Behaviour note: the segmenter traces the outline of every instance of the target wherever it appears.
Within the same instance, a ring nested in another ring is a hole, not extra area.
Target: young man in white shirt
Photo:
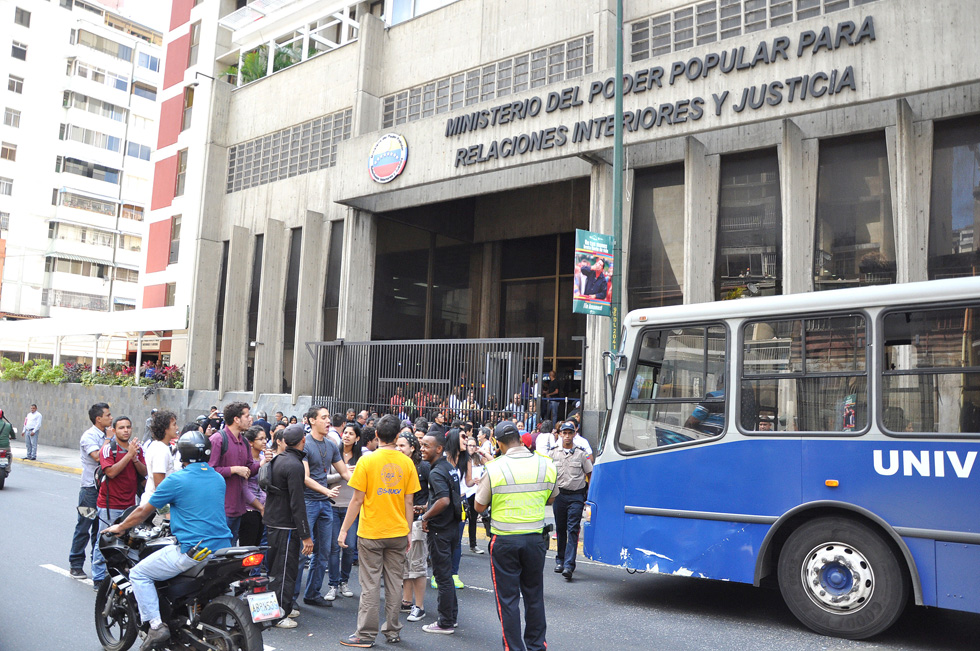
[[[176,415],[172,412],[165,410],[158,410],[151,414],[150,421],[150,432],[152,439],[144,453],[147,477],[144,492],[141,498],[141,505],[146,504],[158,485],[174,471],[173,452],[170,445],[177,435],[177,426]]]

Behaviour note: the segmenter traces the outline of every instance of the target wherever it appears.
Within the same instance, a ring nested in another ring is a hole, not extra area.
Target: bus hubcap
[[[859,551],[853,547],[836,542],[829,542],[816,547],[808,554],[802,568],[802,580],[804,588],[811,600],[825,611],[837,614],[844,614],[857,611],[867,604],[874,590],[874,578],[872,568],[866,557]]]

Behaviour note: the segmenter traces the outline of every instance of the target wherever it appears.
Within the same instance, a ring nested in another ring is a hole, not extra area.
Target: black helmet
[[[190,463],[205,461],[209,459],[211,451],[211,444],[209,439],[202,433],[198,431],[193,431],[182,434],[178,440],[177,449],[183,462]]]

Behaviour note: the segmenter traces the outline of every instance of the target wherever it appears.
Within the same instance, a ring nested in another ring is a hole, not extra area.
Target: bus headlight
[[[592,503],[586,502],[583,508],[582,517],[582,522],[587,523],[591,523],[592,515]]]

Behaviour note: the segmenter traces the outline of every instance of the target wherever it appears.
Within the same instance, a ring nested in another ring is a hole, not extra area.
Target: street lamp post
[[[613,353],[619,350],[620,342],[622,294],[622,246],[623,176],[623,38],[623,0],[617,0],[616,25],[616,44],[614,138],[613,165],[613,264],[612,291],[610,311],[610,347]]]

